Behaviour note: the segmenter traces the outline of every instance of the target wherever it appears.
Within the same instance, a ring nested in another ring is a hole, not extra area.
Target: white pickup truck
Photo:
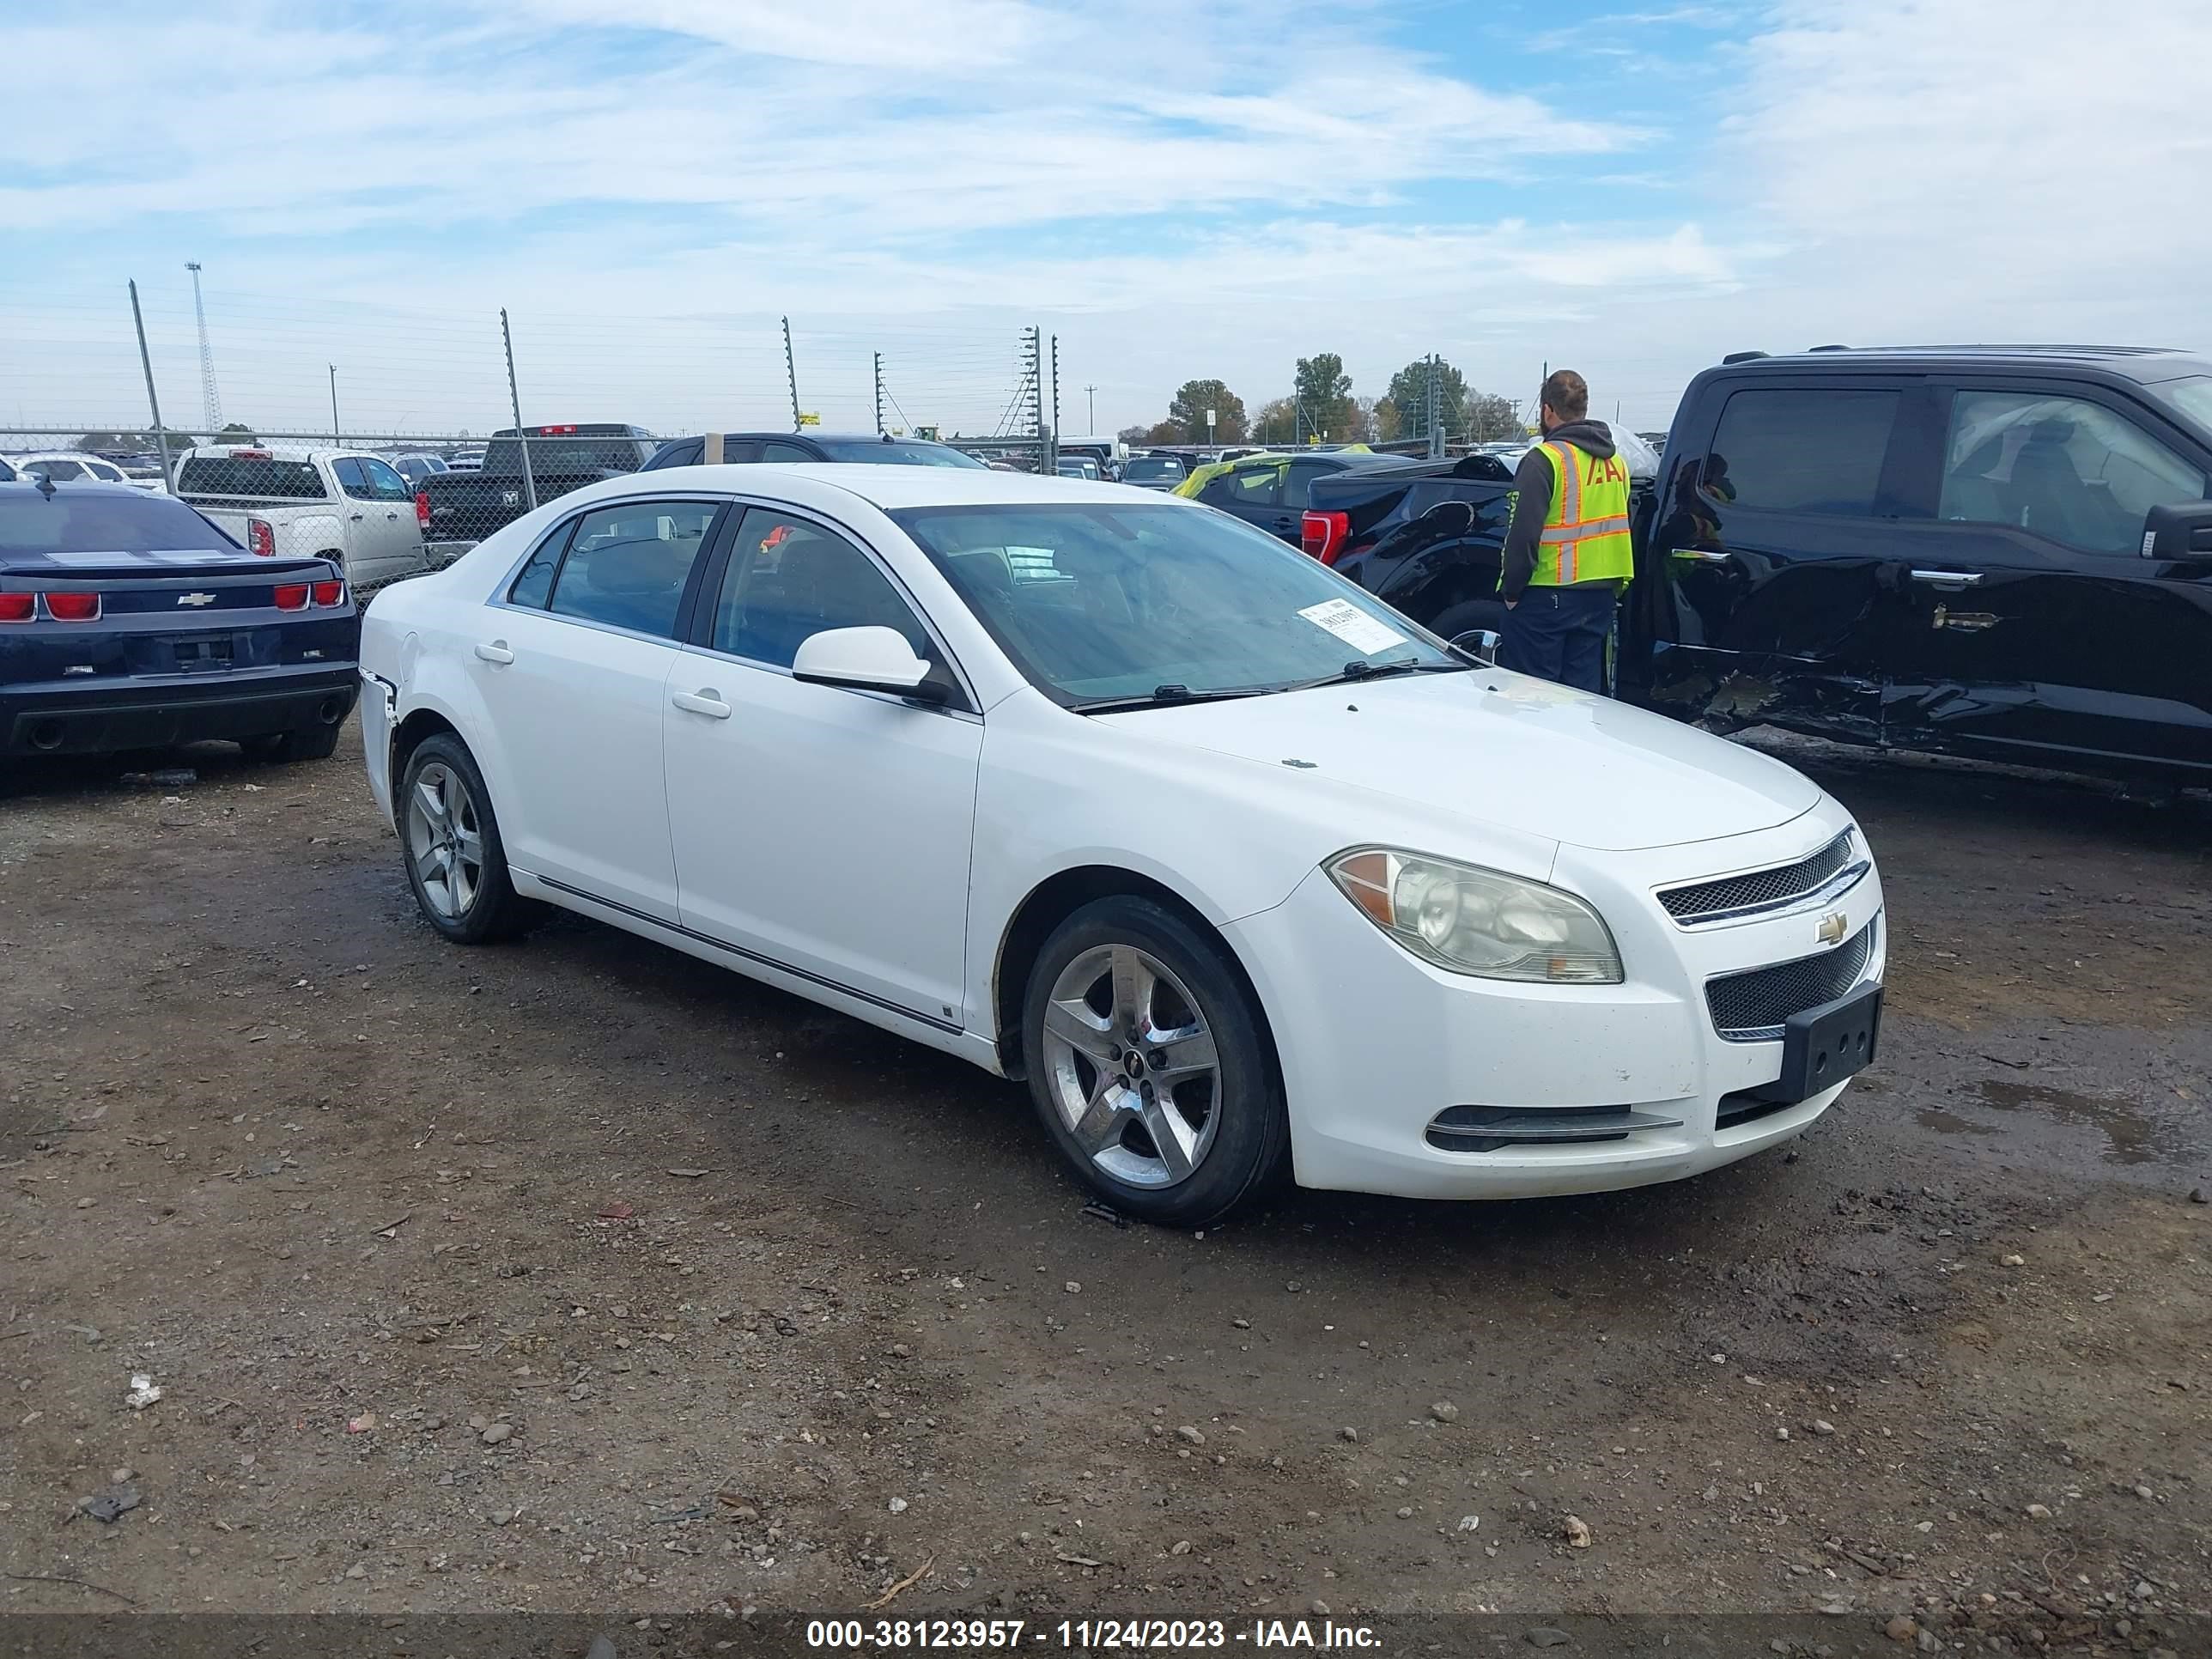
[[[254,553],[278,556],[322,556],[339,563],[356,594],[428,568],[410,489],[401,474],[380,456],[338,448],[203,446],[186,450],[178,463],[176,494]]]

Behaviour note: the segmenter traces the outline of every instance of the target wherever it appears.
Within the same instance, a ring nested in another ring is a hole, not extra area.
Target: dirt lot
[[[1908,1613],[1951,1644],[2195,1650],[2189,1619],[2212,1607],[2212,1211],[2189,1195],[2212,1182],[2212,811],[2133,804],[2095,787],[1818,752],[1807,763],[1860,815],[1884,861],[1895,945],[1884,1060],[1796,1147],[1686,1184],[1601,1198],[1469,1208],[1310,1194],[1197,1237],[1089,1218],[1011,1085],[605,927],[566,918],[508,949],[449,948],[418,921],[349,744],[332,763],[264,769],[206,748],[190,784],[125,782],[114,765],[40,770],[0,783],[0,1152],[1,1608],[220,1610],[856,1610],[918,1572],[892,1610],[1266,1615],[1500,1612],[1504,1637],[1561,1617],[1705,1609],[1830,1614],[1821,1627],[1863,1644]],[[137,1504],[106,1522],[79,1505],[118,1487]],[[125,1404],[136,1372],[163,1391],[143,1410]]]

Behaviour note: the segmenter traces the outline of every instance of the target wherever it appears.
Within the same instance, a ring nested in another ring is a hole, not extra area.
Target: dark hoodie
[[[1502,596],[1508,601],[1518,601],[1529,584],[1534,570],[1540,538],[1551,504],[1553,475],[1552,464],[1532,447],[1519,463],[1514,477],[1518,497],[1503,550]],[[1542,441],[1567,443],[1601,460],[1616,453],[1607,423],[1588,419],[1563,423],[1546,434]]]

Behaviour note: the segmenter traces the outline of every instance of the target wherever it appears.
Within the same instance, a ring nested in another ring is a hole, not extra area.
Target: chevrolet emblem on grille
[[[1847,923],[1845,915],[1842,913],[1832,913],[1822,917],[1817,924],[1816,936],[1822,945],[1835,945],[1844,937]]]
[[[212,604],[216,597],[214,593],[204,592],[188,592],[179,595],[176,603],[180,605],[202,606]]]

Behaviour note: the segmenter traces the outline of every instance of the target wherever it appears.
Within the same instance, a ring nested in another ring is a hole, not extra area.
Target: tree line
[[[1512,399],[1472,389],[1461,371],[1443,358],[1414,360],[1394,374],[1382,397],[1358,397],[1338,354],[1325,352],[1297,360],[1293,391],[1252,410],[1218,378],[1187,380],[1170,398],[1164,420],[1123,428],[1118,435],[1129,444],[1258,443],[1291,446],[1314,440],[1333,442],[1383,442],[1428,437],[1432,426],[1455,438],[1479,442],[1523,438],[1528,430]]]

